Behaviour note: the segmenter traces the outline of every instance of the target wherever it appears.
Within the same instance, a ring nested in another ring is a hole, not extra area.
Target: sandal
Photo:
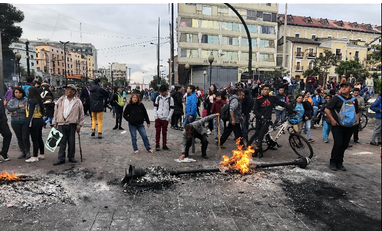
[[[139,154],[139,151],[137,150],[133,152],[135,153],[133,154]]]
[[[146,151],[150,152],[148,153],[153,153],[155,152],[151,149]]]

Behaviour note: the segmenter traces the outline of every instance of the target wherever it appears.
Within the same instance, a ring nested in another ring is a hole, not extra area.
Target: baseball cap
[[[65,88],[69,88],[75,91],[77,90],[75,85],[73,84],[67,84],[69,85],[62,87]]]
[[[344,86],[342,85],[346,85],[352,87],[353,87],[351,83],[347,81],[345,83],[344,81],[341,85],[340,83],[340,87]]]

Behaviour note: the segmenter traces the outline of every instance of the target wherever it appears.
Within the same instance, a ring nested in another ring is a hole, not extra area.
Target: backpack
[[[226,104],[222,107],[220,115],[221,115],[221,118],[224,122],[229,121],[230,117],[230,104],[233,99],[229,101],[230,102]]]
[[[115,101],[120,107],[124,107],[125,103],[123,96],[122,97],[119,93],[118,95],[117,93],[118,99],[119,100]]]
[[[171,110],[171,100],[172,96],[170,95],[169,99],[168,97],[169,111]],[[158,101],[158,106],[159,104],[160,97],[158,100],[159,94],[155,99],[154,104],[155,106],[155,102]],[[174,103],[175,105],[175,102]],[[157,108],[158,110],[158,107]]]
[[[336,112],[337,115],[339,119],[339,124],[344,127],[352,127],[357,121],[355,106],[352,102],[356,99],[353,97],[349,100],[345,100],[341,95],[335,95],[338,96],[343,102],[342,107],[338,113]]]
[[[157,96],[157,92],[155,91],[151,93],[151,99],[150,97],[151,101],[155,102]]]

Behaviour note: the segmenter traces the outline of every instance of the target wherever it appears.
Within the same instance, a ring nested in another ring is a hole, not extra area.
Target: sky
[[[98,68],[108,68],[110,63],[114,62],[125,63],[131,70],[131,82],[148,83],[152,80],[157,71],[158,18],[160,18],[160,58],[161,70],[168,74],[169,65],[167,61],[170,56],[169,30],[170,12],[168,3],[143,3],[125,3],[102,4],[86,3],[76,4],[72,3],[66,4],[47,4],[47,2],[38,2],[38,4],[12,3],[15,7],[24,12],[25,20],[19,24],[23,29],[22,37],[31,40],[43,38],[55,41],[63,41],[92,43],[98,51]],[[287,13],[302,16],[310,16],[314,18],[324,18],[363,23],[370,23],[374,25],[381,25],[381,5],[376,3],[358,4],[305,4],[297,3],[288,3]],[[279,3],[279,13],[285,13],[285,3]],[[177,4],[174,2],[174,20],[177,15]],[[177,54],[175,43],[175,56]]]

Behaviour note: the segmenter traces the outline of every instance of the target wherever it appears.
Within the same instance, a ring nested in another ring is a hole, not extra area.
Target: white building
[[[20,41],[18,42],[13,43],[8,47],[13,50],[13,53],[19,53],[21,56],[20,63],[20,67],[21,67],[27,71],[27,59],[26,44]],[[36,59],[36,50],[34,46],[30,44],[28,46],[30,74],[32,75],[32,72],[34,72],[36,76],[42,76],[42,72],[41,72],[37,70]],[[13,76],[18,77],[18,71],[16,66],[15,71],[15,72]],[[19,82],[19,80],[13,79],[15,81]],[[17,63],[16,59],[14,63]]]

